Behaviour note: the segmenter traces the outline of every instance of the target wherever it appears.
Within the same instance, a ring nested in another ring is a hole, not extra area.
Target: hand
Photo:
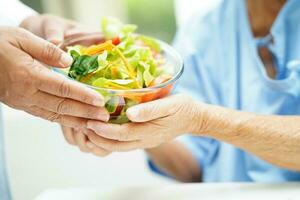
[[[20,27],[24,28],[38,36],[47,40],[52,43],[57,44],[61,43],[64,39],[80,35],[86,33],[93,31],[88,29],[90,28],[85,27],[82,25],[74,21],[69,20],[55,16],[46,14],[42,15],[34,15],[27,18],[23,20],[23,21],[20,25]]]
[[[182,95],[173,95],[165,98],[131,107],[127,111],[127,117],[134,123],[129,123],[120,125],[103,123],[91,120],[88,123],[88,129],[94,130],[87,133],[88,139],[95,145],[108,151],[126,151],[143,148],[153,148],[178,136],[185,133],[192,133],[196,131],[201,120],[201,113],[198,108],[200,106],[189,97]]]
[[[88,140],[87,135],[89,132],[93,132],[91,130],[84,128],[72,128],[63,126],[62,129],[66,140],[69,144],[77,146],[80,150],[81,151],[87,153],[91,153],[95,155],[100,157],[104,157],[110,154],[111,152],[95,145]]]
[[[72,58],[54,45],[20,28],[11,28],[5,27],[0,29],[0,66],[1,70],[0,77],[0,101],[14,108],[20,109],[32,114],[54,122],[58,122],[66,126],[73,127],[86,127],[88,119],[108,121],[109,116],[106,110],[102,107],[104,104],[103,98],[97,92],[84,87],[47,68],[43,63],[52,66],[61,67],[68,67],[72,62]]]
[[[54,44],[59,44],[65,39],[70,39],[68,38],[79,36],[83,34],[90,33],[92,30],[74,21],[69,20],[55,16],[49,15],[37,15],[31,16],[27,18],[22,22],[20,26],[45,39]],[[87,145],[87,139],[83,132],[83,128],[74,128],[62,126],[62,130],[65,138],[69,144],[78,146],[82,152],[91,152],[98,156],[104,156],[109,153],[99,148],[90,149]]]

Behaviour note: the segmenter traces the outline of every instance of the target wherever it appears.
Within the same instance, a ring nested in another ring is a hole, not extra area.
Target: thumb
[[[165,117],[170,115],[174,113],[180,105],[177,102],[179,96],[178,95],[174,95],[168,97],[149,102],[137,105],[129,108],[126,112],[128,118],[133,122],[145,122]]]
[[[42,62],[43,63],[51,66],[63,68],[71,65],[73,61],[72,57],[59,48],[53,44],[25,30],[22,38],[21,36],[18,42],[23,50],[29,54],[34,58]]]

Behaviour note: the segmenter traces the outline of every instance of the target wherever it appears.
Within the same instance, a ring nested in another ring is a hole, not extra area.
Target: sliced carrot
[[[119,71],[118,67],[114,66],[112,67],[111,68],[111,73],[113,77],[117,77],[119,73]]]
[[[94,45],[89,47],[84,50],[83,54],[86,55],[95,55],[103,53],[105,50],[110,51],[114,48],[114,46],[111,41],[107,41],[98,45]]]

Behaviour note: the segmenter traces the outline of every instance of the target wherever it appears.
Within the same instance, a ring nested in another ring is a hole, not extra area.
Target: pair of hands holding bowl
[[[50,43],[58,44],[66,39],[86,34],[88,30],[77,23],[53,16],[45,15],[37,15],[25,19],[21,25],[21,27],[28,30],[38,36],[50,41],[51,43],[42,40],[26,31],[14,28],[6,28],[1,31],[3,36],[7,37],[12,46],[6,45],[8,51],[16,50],[15,53],[19,53],[21,58],[19,65],[6,64],[3,66],[16,66],[16,69],[7,69],[8,75],[3,77],[8,88],[0,88],[7,92],[1,97],[1,101],[12,107],[23,110],[29,113],[43,118],[52,121],[60,123],[66,140],[71,144],[79,147],[81,151],[90,152],[98,156],[104,156],[116,151],[126,151],[144,148],[153,148],[182,134],[188,132],[193,133],[197,128],[197,124],[194,120],[198,115],[197,105],[191,98],[181,95],[175,95],[134,106],[128,109],[125,113],[131,122],[123,124],[118,124],[106,123],[109,119],[109,114],[104,107],[103,97],[94,91],[55,73],[47,68],[42,63],[63,68],[70,66],[70,59],[61,51]],[[9,70],[20,75],[11,80]],[[25,63],[32,65],[32,68],[26,67]],[[11,35],[17,35],[13,38],[9,39]]]
[[[93,120],[89,120],[87,124],[87,128],[75,129],[71,132],[68,128],[64,130],[67,140],[72,144],[77,144],[82,151],[89,152],[99,156],[105,156],[112,152],[120,152],[138,149],[144,149],[153,148],[171,140],[178,136],[188,132],[191,133],[196,133],[198,130],[198,125],[200,125],[193,120],[198,120],[202,117],[199,113],[200,106],[189,97],[187,96],[178,94],[134,106],[128,109],[126,113],[131,122],[123,124],[114,124]],[[76,134],[82,138],[81,141],[75,139]]]
[[[59,47],[66,51],[75,59],[72,65],[68,70],[55,70],[82,83],[85,87],[93,89],[103,95],[106,102],[105,105],[110,114],[110,120],[88,120],[86,126],[78,127],[63,127],[64,134],[66,139],[70,144],[78,145],[81,151],[86,152],[90,152],[99,156],[104,156],[116,151],[127,151],[138,149],[153,148],[182,134],[188,132],[194,132],[197,126],[194,120],[197,114],[196,109],[197,105],[191,98],[181,95],[175,95],[166,97],[170,92],[175,82],[183,72],[183,64],[178,54],[168,45],[163,42],[145,36],[134,34],[135,29],[134,25],[125,25],[113,19],[108,19],[104,18],[102,21],[102,33],[94,33],[88,34],[82,37],[67,39]],[[141,77],[139,73],[144,73]],[[149,82],[149,77],[152,78]]]

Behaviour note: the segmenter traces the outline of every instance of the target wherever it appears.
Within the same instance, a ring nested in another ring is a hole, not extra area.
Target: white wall
[[[67,144],[64,140],[58,125],[33,117],[23,112],[4,107],[5,140],[10,180],[13,194],[15,200],[31,200],[40,193],[50,188],[73,187],[84,187],[95,186],[101,188],[111,188],[123,186],[138,185],[149,185],[163,183],[169,181],[150,173],[145,163],[145,158],[142,151],[134,151],[136,152],[114,154],[105,158],[100,158],[90,155],[82,153],[76,148]]]

